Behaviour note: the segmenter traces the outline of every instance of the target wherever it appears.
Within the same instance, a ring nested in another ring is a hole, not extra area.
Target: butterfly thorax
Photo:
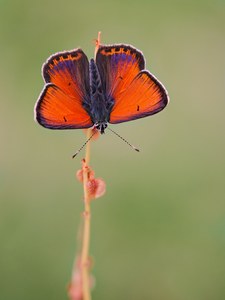
[[[109,117],[111,110],[107,104],[107,101],[105,93],[104,94],[100,75],[97,66],[93,59],[92,60],[91,58],[89,67],[90,77],[90,98],[91,102],[90,109],[90,114],[94,124],[95,128],[99,130],[102,134],[107,126],[108,120],[109,122]]]

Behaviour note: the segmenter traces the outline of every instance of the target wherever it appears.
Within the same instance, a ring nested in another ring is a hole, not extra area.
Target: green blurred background
[[[72,264],[77,245],[76,238],[82,208],[82,187],[75,179],[74,175],[80,164],[83,153],[73,161],[70,156],[84,143],[85,137],[82,131],[51,131],[38,126],[33,120],[33,107],[43,86],[41,67],[44,61],[53,53],[80,47],[92,58],[94,49],[93,40],[101,29],[103,43],[129,43],[142,50],[145,55],[148,69],[159,78],[168,89],[171,102],[162,113],[149,118],[114,126],[115,130],[132,143],[141,148],[140,154],[135,153],[124,143],[109,132],[92,144],[91,164],[98,177],[103,177],[107,184],[107,194],[93,203],[91,250],[95,262],[93,272],[97,282],[93,294],[93,300],[137,300],[190,300],[225,299],[225,135],[225,0],[203,1],[120,1],[49,1],[12,1],[0,0],[0,84],[1,88],[0,131],[1,135],[0,178],[0,300],[13,300],[67,299],[66,287],[70,279]]]

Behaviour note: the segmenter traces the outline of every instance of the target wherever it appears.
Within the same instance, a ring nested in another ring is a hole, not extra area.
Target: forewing
[[[112,46],[100,46],[96,56],[96,61],[101,77],[107,101],[112,102],[109,123],[120,123],[152,115],[162,110],[168,104],[168,97],[167,92],[163,85],[149,72],[145,70],[145,63],[143,55],[140,51],[131,46],[123,45],[116,45]]]
[[[93,122],[92,122],[88,113],[88,108],[90,99],[89,82],[89,65],[87,57],[81,49],[76,49],[78,50],[58,53],[50,57],[43,67],[43,76],[46,83],[47,83],[38,100],[35,107],[36,119],[42,126],[53,129],[87,128],[92,126]]]
[[[101,78],[103,89],[107,98],[108,99],[113,98],[115,100],[118,94],[122,91],[131,83],[134,78],[140,71],[144,69],[145,64],[143,55],[140,51],[131,46],[120,44],[119,45],[107,46],[100,46],[96,55],[96,61],[97,65]]]

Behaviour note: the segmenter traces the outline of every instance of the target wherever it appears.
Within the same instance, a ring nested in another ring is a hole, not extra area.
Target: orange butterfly
[[[49,58],[43,67],[43,76],[46,83],[44,88],[35,106],[36,119],[38,123],[47,128],[54,129],[77,129],[93,127],[104,133],[108,123],[114,124],[134,120],[152,115],[164,109],[170,99],[165,88],[149,71],[145,70],[145,62],[143,54],[135,48],[129,45],[118,44],[109,46],[105,45],[100,45],[96,54],[96,60],[91,59],[90,62],[84,52],[80,49],[64,52],[57,53]]]

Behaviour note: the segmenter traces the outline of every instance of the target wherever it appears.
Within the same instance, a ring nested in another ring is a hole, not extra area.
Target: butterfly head
[[[102,134],[106,133],[105,132],[105,130],[107,127],[108,126],[106,122],[102,122],[98,123],[95,123],[94,127]]]

